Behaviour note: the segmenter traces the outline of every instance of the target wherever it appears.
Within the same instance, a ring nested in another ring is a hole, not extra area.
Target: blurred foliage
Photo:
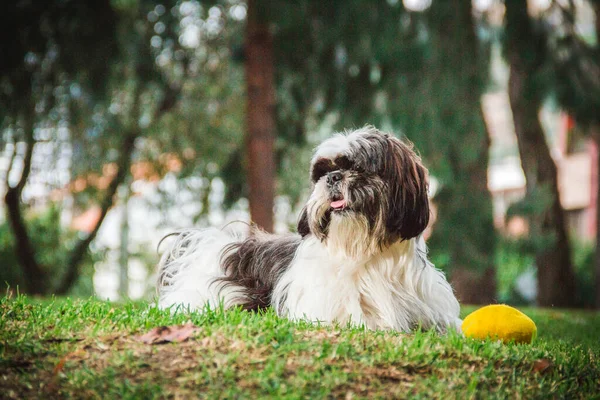
[[[596,251],[594,243],[587,242],[579,240],[574,240],[572,244],[573,248],[574,258],[573,263],[576,276],[577,291],[577,307],[594,308],[595,304],[595,297],[597,288],[595,288],[594,277],[595,251]]]
[[[177,183],[188,189],[197,190],[200,198],[207,198],[210,191],[210,181],[217,176],[227,175],[224,167],[242,146],[243,92],[243,72],[241,66],[232,66],[229,44],[230,38],[239,35],[241,24],[229,17],[224,8],[205,8],[197,2],[176,2],[171,7],[151,2],[141,2],[133,9],[127,9],[126,19],[119,28],[119,43],[123,58],[113,65],[113,77],[109,83],[110,102],[99,105],[94,103],[93,114],[99,125],[84,127],[85,133],[76,145],[83,151],[75,164],[84,169],[80,173],[101,170],[107,160],[102,157],[89,157],[89,152],[94,151],[96,155],[107,154],[106,144],[118,145],[119,127],[125,124],[134,102],[139,101],[142,108],[140,120],[136,121],[142,129],[134,158],[149,173],[144,178],[174,174],[182,179]],[[163,191],[162,208],[168,208],[178,190]],[[140,99],[128,98],[136,81],[145,86]],[[203,177],[203,185],[191,188],[185,180],[189,176]],[[208,214],[208,202],[204,203],[201,213]],[[240,175],[241,171],[237,169],[231,173]],[[132,62],[136,69],[131,72]]]
[[[552,10],[558,15],[558,26],[550,26],[548,30],[548,46],[552,50],[550,64],[553,68],[555,93],[560,104],[580,125],[587,128],[591,126],[600,124],[600,68],[600,38],[591,36],[582,36],[581,30],[576,27],[576,15],[577,11],[573,3],[562,4],[554,1]],[[587,2],[590,7],[600,10],[600,3],[596,0],[591,0]]]
[[[39,213],[30,213],[27,218],[27,222],[35,247],[38,252],[38,259],[46,274],[49,279],[46,283],[49,288],[56,287],[65,271],[67,263],[66,257],[74,242],[78,233],[61,227],[60,221],[61,217],[61,208],[56,204],[52,204]],[[14,250],[14,238],[6,222],[1,222],[0,227],[0,265],[4,266],[0,270],[0,283],[8,285],[12,288],[23,287],[23,276],[20,268],[17,268],[17,261]],[[72,290],[73,295],[90,296],[93,292],[92,280],[93,264],[103,258],[103,249],[97,249],[83,260],[83,271]]]
[[[556,244],[556,237],[554,232],[544,231],[540,225],[530,221],[540,218],[552,204],[552,194],[549,188],[539,185],[532,188],[532,189],[525,198],[513,203],[508,208],[505,217],[505,222],[507,222],[512,218],[518,216],[523,217],[528,223],[529,234],[527,238],[521,241],[520,250],[531,254],[535,254]]]
[[[240,68],[231,68],[228,35],[236,36],[239,23],[218,7],[205,8],[196,2],[177,2],[169,6],[149,1],[118,2],[114,9],[108,1],[89,6],[69,1],[57,1],[46,4],[18,3],[2,15],[11,22],[6,25],[15,41],[3,48],[9,56],[0,66],[0,98],[2,141],[5,157],[16,166],[13,172],[19,172],[26,157],[26,143],[34,147],[32,167],[37,184],[30,193],[26,186],[21,207],[27,215],[33,196],[38,204],[52,197],[65,195],[64,189],[71,189],[73,196],[72,210],[77,214],[98,203],[110,205],[112,196],[106,187],[120,167],[129,169],[130,159],[133,164],[132,171],[139,171],[135,179],[153,179],[169,174],[177,175],[185,186],[187,176],[202,176],[205,185],[194,185],[203,199],[208,197],[211,179],[220,175],[220,168],[242,144],[243,78]],[[45,249],[40,249],[38,254],[29,254],[39,266],[58,261],[45,259]],[[164,191],[163,208],[168,208],[179,190]],[[31,241],[36,241],[37,230],[25,220]],[[130,155],[126,141],[135,139],[135,150]],[[224,25],[230,20],[233,27],[224,32]],[[210,210],[205,206],[200,211],[205,215]],[[186,32],[192,28],[200,31]]]
[[[496,235],[493,225],[491,196],[487,187],[487,170],[490,143],[481,108],[481,96],[488,86],[491,38],[493,34],[484,14],[474,17],[470,2],[463,2],[459,4],[439,3],[423,14],[426,33],[427,56],[422,68],[409,79],[404,92],[394,99],[399,102],[392,115],[397,118],[409,138],[413,140],[423,156],[438,184],[434,200],[438,206],[438,216],[430,243],[433,251],[441,253],[447,262],[439,265],[446,269],[459,268],[474,269],[481,272],[494,266],[494,254],[496,243]],[[414,92],[413,96],[401,95]]]
[[[109,0],[101,0],[93,2],[65,1],[30,2],[10,2],[6,4],[0,17],[0,22],[10,40],[3,40],[0,44],[0,52],[2,59],[0,66],[1,83],[0,88],[0,118],[13,117],[30,95],[43,95],[46,111],[53,108],[52,84],[59,86],[66,76],[76,78],[89,84],[89,88],[100,93],[107,76],[106,63],[110,61],[117,51],[115,37],[118,20]]]
[[[11,107],[33,97],[38,139],[72,147],[71,173],[73,177],[99,177],[107,174],[106,165],[116,160],[121,149],[121,134],[133,123],[139,125],[143,132],[138,140],[134,161],[150,161],[154,172],[161,176],[171,171],[183,177],[192,175],[210,178],[221,175],[220,166],[225,165],[242,145],[243,93],[243,70],[241,65],[231,66],[231,41],[240,35],[242,23],[232,18],[228,11],[232,6],[205,7],[196,2],[173,2],[169,5],[153,1],[129,1],[101,2],[94,6],[71,1],[56,1],[46,5],[17,3],[2,16],[11,21],[8,27],[17,40],[4,42],[2,72],[2,92],[1,103],[4,144],[23,141],[18,107]],[[76,199],[81,208],[98,199],[98,186],[87,185]],[[140,121],[130,121],[133,110],[138,105],[141,109]],[[183,162],[176,168],[167,162],[176,158]],[[132,98],[137,85],[142,85],[138,98]],[[41,127],[45,127],[44,137],[39,137]]]
[[[517,279],[523,274],[530,271],[536,274],[535,265],[535,257],[537,245],[529,238],[513,238],[503,237],[499,242],[496,255],[498,288],[498,298],[499,302],[515,305],[532,305],[521,296],[516,288]],[[577,288],[577,298],[575,302],[575,307],[593,308],[595,299],[594,276],[594,263],[595,247],[593,243],[575,239],[572,243],[574,257],[573,262]]]
[[[496,254],[498,289],[498,298],[499,302],[513,305],[525,305],[527,302],[517,291],[515,287],[517,278],[527,271],[533,269],[534,273],[535,253],[532,249],[528,241],[519,239],[502,237],[498,244],[498,248]]]

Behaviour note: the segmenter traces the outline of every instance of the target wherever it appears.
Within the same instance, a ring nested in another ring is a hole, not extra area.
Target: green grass
[[[254,398],[258,397],[313,398],[333,397],[352,398],[394,397],[403,398],[597,398],[600,385],[600,316],[595,312],[524,309],[538,325],[539,337],[532,345],[506,345],[491,341],[484,342],[466,339],[456,334],[441,336],[431,332],[404,334],[343,327],[325,327],[279,319],[271,312],[257,314],[237,310],[171,315],[146,304],[113,304],[93,299],[85,300],[56,299],[39,301],[20,296],[0,299],[0,398],[166,398]],[[181,324],[190,321],[200,327],[200,332],[187,342],[158,345],[143,344],[135,338],[156,326]],[[543,371],[535,371],[534,362],[547,359],[552,365]]]

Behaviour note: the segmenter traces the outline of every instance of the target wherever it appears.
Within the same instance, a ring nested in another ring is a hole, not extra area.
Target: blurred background
[[[447,273],[462,302],[485,304],[495,302],[563,307],[600,307],[600,257],[597,253],[600,121],[600,0],[296,0],[147,1],[143,0],[13,0],[4,5],[0,24],[4,32],[0,41],[0,193],[0,280],[7,290],[35,295],[94,295],[111,300],[153,298],[158,244],[163,236],[183,227],[222,226],[231,221],[253,221],[270,232],[294,231],[297,216],[309,193],[308,167],[312,148],[335,131],[371,124],[414,142],[430,171],[434,217],[426,233],[433,262]]]

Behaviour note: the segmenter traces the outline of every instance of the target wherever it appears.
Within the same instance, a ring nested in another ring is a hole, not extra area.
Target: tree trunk
[[[20,202],[20,192],[14,188],[9,188],[6,193],[5,198],[6,211],[8,220],[9,220],[16,247],[16,255],[23,272],[24,282],[24,292],[31,294],[45,294],[48,284],[45,272],[37,262],[34,250],[29,237],[23,217],[21,213]]]
[[[553,243],[547,245],[536,254],[536,262],[538,281],[538,304],[542,306],[573,306],[575,298],[575,283],[570,253],[570,246],[568,240],[562,207],[560,203],[556,166],[551,156],[538,116],[539,104],[526,100],[523,95],[524,87],[524,81],[528,79],[525,71],[521,70],[518,65],[511,64],[511,70],[509,80],[509,94],[522,167],[526,177],[528,198],[537,190],[544,189],[551,198],[551,204],[544,211],[537,213],[531,218],[531,222],[543,236],[553,239]]]
[[[506,44],[510,71],[508,91],[521,160],[521,164],[526,177],[527,197],[531,199],[538,193],[543,193],[545,197],[549,197],[549,203],[544,210],[536,210],[530,218],[533,233],[551,241],[537,251],[536,262],[538,285],[538,304],[542,306],[555,306],[566,307],[573,306],[576,298],[575,281],[571,259],[571,253],[562,206],[560,202],[558,186],[557,169],[550,153],[538,115],[541,106],[542,96],[532,82],[545,57],[543,41],[537,39],[527,12],[526,0],[506,0],[507,33]]]
[[[260,227],[269,232],[273,232],[273,219],[275,168],[274,153],[275,131],[274,115],[275,97],[273,79],[273,58],[272,37],[262,9],[264,3],[254,0],[249,0],[246,32],[245,55],[245,67],[247,90],[246,130],[247,162],[250,213],[252,221]]]
[[[19,181],[15,186],[10,186],[9,181],[9,177],[14,157],[11,160],[5,182],[7,189],[5,196],[5,202],[7,218],[10,224],[16,248],[16,255],[23,272],[25,291],[31,294],[45,294],[49,285],[45,270],[40,265],[36,260],[35,251],[32,245],[22,213],[21,206],[21,198],[22,192],[27,182],[31,169],[32,156],[35,144],[34,132],[35,114],[34,110],[35,104],[31,104],[29,109],[23,117],[23,127],[25,138],[26,147],[25,154],[23,158],[23,167]],[[18,145],[15,141],[14,146]]]
[[[459,267],[452,270],[451,283],[460,302],[464,304],[488,304],[497,302],[496,295],[496,282],[495,269],[491,267],[482,272],[463,267]]]

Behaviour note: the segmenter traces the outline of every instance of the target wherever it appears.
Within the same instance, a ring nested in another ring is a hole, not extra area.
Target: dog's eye
[[[351,161],[345,156],[340,156],[335,159],[335,165],[340,169],[344,170],[348,170],[352,169],[353,165],[352,161]]]
[[[336,169],[336,168],[332,161],[328,159],[323,158],[316,161],[313,167],[313,170],[311,178],[313,182],[316,182],[322,177],[328,173]]]
[[[345,170],[349,170],[354,171],[359,173],[363,173],[365,171],[363,167],[358,163],[355,162],[351,160],[347,157],[346,156],[342,156],[335,159],[335,163],[339,168],[340,169]]]
[[[361,173],[361,174],[365,172],[365,170],[362,166],[358,164],[354,164],[352,170],[357,171],[355,172]]]

